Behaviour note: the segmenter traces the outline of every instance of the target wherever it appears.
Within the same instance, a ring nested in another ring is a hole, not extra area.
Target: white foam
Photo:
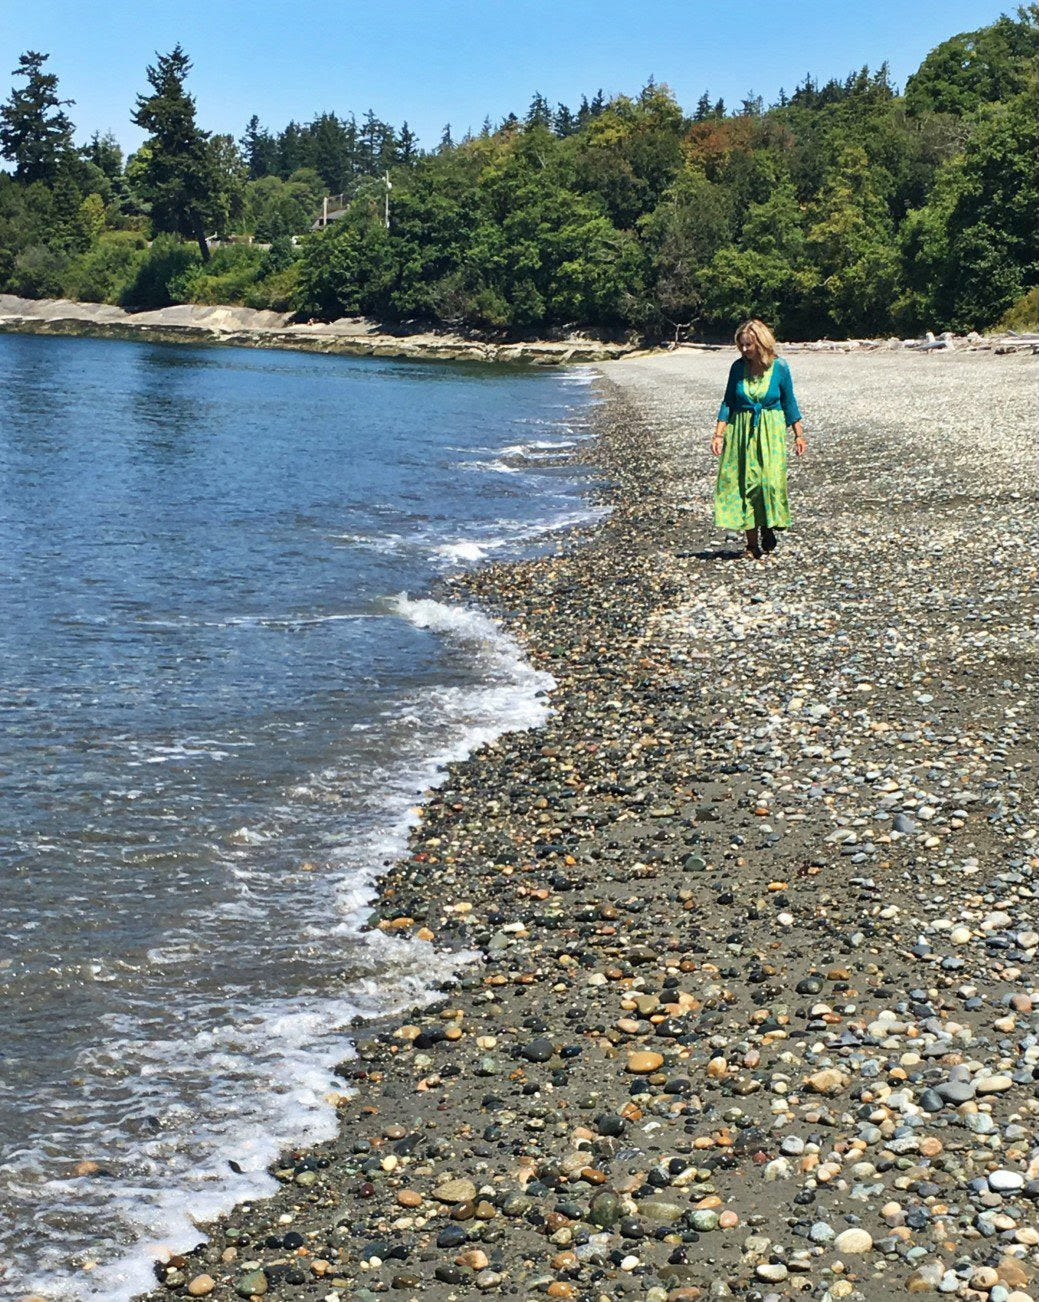
[[[505,520],[497,521],[491,528],[498,531],[478,538],[442,544],[435,549],[434,554],[441,562],[450,566],[479,563],[493,553],[509,549],[521,549],[525,545],[554,533],[560,533],[573,528],[593,525],[609,514],[608,508],[596,506],[583,506],[579,509],[565,511],[547,520],[535,522],[524,522]]]
[[[123,1302],[154,1286],[153,1261],[193,1247],[205,1236],[197,1227],[244,1200],[267,1196],[275,1186],[265,1169],[285,1147],[316,1143],[335,1134],[337,1122],[330,1095],[344,1091],[332,1068],[351,1052],[354,1019],[419,1006],[435,996],[434,986],[474,955],[441,953],[434,946],[363,928],[382,863],[403,851],[423,793],[443,779],[445,766],[507,730],[536,726],[547,716],[553,678],[529,665],[516,641],[483,612],[401,594],[387,605],[393,614],[463,647],[476,685],[431,687],[386,713],[383,723],[415,739],[391,773],[371,775],[382,813],[365,841],[353,836],[332,853],[326,888],[334,891],[338,921],[329,926],[327,904],[300,938],[326,947],[330,934],[362,938],[350,947],[351,963],[360,967],[341,996],[298,996],[260,1006],[183,1007],[181,1024],[206,1028],[179,1038],[151,1038],[132,1013],[111,1017],[98,1047],[81,1055],[76,1071],[89,1085],[69,1102],[69,1119],[90,1107],[92,1080],[125,1091],[126,1108],[119,1123],[109,1120],[92,1135],[93,1156],[112,1163],[116,1178],[108,1181],[48,1180],[42,1188],[27,1168],[10,1172],[24,1187],[26,1207],[38,1193],[49,1207],[75,1206],[77,1221],[98,1226],[97,1242],[118,1240],[125,1248],[87,1273],[68,1274],[67,1245],[55,1241],[37,1262],[17,1261],[19,1293],[33,1291],[62,1302]],[[125,1118],[158,1116],[163,1130],[133,1146],[133,1169],[125,1169]],[[191,961],[190,945],[173,938],[148,956],[159,965]],[[69,1152],[80,1151],[83,1135],[57,1124],[50,1138]],[[231,868],[242,889],[254,875],[243,863]],[[254,828],[241,828],[234,839],[256,845]],[[211,1082],[204,1100],[194,1096],[200,1075]],[[335,784],[337,773],[331,769],[311,779]],[[242,1170],[238,1174],[225,1165],[231,1156]]]
[[[459,542],[448,544],[444,544],[436,548],[436,554],[445,560],[451,562],[472,562],[479,561],[485,558],[493,543]]]
[[[18,1296],[31,1291],[58,1302],[124,1302],[155,1286],[153,1263],[173,1253],[190,1250],[205,1237],[198,1227],[243,1201],[267,1197],[278,1187],[266,1169],[287,1146],[316,1144],[336,1134],[337,1122],[332,1100],[346,1090],[332,1069],[351,1053],[353,1018],[420,1006],[435,996],[432,986],[474,957],[470,954],[443,955],[430,946],[376,935],[378,939],[369,954],[372,974],[353,983],[350,999],[326,997],[231,1010],[231,1019],[179,1040],[140,1042],[129,1018],[129,1040],[109,1040],[102,1051],[82,1054],[76,1068],[88,1080],[99,1072],[108,1078],[130,1068],[125,1082],[139,1097],[125,1115],[148,1115],[159,1099],[162,1131],[136,1148],[132,1168],[119,1172],[126,1139],[115,1127],[93,1136],[94,1153],[117,1168],[116,1180],[44,1179],[15,1153],[5,1161],[11,1191],[30,1207],[38,1198],[59,1211],[67,1205],[80,1219],[86,1214],[125,1247],[117,1257],[70,1277],[66,1245],[55,1241],[35,1263],[16,1261]],[[182,1078],[189,1089],[202,1068],[214,1083],[204,1104],[170,1101]],[[59,1123],[53,1138],[73,1153],[79,1148],[79,1117],[66,1132]],[[82,1094],[68,1104],[77,1113],[85,1106]],[[227,1166],[233,1156],[239,1172]]]
[[[501,455],[519,458],[526,461],[539,461],[557,459],[560,454],[575,446],[575,440],[536,440],[529,443],[522,443],[509,445],[501,449]]]
[[[399,533],[388,532],[383,534],[368,534],[348,533],[331,535],[331,540],[349,543],[356,547],[381,553],[392,554],[399,552],[406,543],[406,537]]]
[[[464,461],[456,463],[458,469],[509,475],[514,475],[523,473],[520,467],[511,465],[499,458],[491,460]]]

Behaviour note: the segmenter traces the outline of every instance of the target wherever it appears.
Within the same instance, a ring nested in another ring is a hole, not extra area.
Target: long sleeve
[[[803,419],[794,393],[792,377],[788,366],[784,360],[779,366],[779,379],[780,399],[787,425],[790,426]]]
[[[716,419],[720,422],[730,423],[731,415],[736,402],[736,389],[742,370],[743,361],[736,361],[731,366],[723,399]]]

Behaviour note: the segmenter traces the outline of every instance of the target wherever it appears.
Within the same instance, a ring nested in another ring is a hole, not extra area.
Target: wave
[[[446,979],[476,956],[441,952],[429,944],[364,929],[382,865],[403,853],[423,794],[443,780],[448,766],[504,732],[539,726],[548,715],[553,678],[528,663],[518,643],[490,617],[476,610],[401,593],[385,602],[386,613],[434,633],[463,653],[469,681],[456,687],[439,682],[414,692],[384,712],[378,727],[399,740],[393,762],[372,774],[371,797],[380,808],[367,834],[334,836],[325,853],[324,898],[309,921],[306,899],[292,897],[303,923],[293,944],[327,953],[332,938],[351,969],[335,980],[325,971],[320,996],[304,993],[255,1005],[247,994],[229,999],[194,993],[190,974],[181,985],[176,1024],[188,1030],[158,1029],[153,1010],[110,1015],[95,1043],[77,1057],[78,1091],[53,1099],[44,1160],[31,1151],[9,1154],[3,1166],[11,1196],[26,1209],[43,1204],[55,1223],[68,1213],[99,1242],[118,1240],[114,1257],[70,1278],[68,1238],[50,1238],[32,1262],[15,1256],[19,1295],[32,1290],[58,1302],[124,1302],[155,1286],[154,1262],[198,1244],[203,1225],[240,1202],[268,1196],[276,1186],[266,1170],[284,1148],[326,1140],[336,1132],[335,1096],[344,1090],[333,1069],[351,1053],[357,1018],[388,1015],[429,1002]],[[208,906],[194,931],[170,936],[142,957],[153,972],[180,966],[189,975],[203,958],[215,910]],[[245,861],[235,868],[243,925],[267,914],[265,874]],[[245,855],[263,844],[264,837],[241,827],[231,838]],[[101,1180],[71,1173],[84,1155],[112,1173]],[[333,768],[312,776],[309,788],[341,785],[344,775]],[[134,975],[135,984],[149,981],[148,970]],[[108,972],[76,975],[102,981]]]
[[[490,460],[479,460],[463,461],[456,463],[456,469],[508,475],[515,475],[524,473],[521,467],[512,465],[498,458]]]

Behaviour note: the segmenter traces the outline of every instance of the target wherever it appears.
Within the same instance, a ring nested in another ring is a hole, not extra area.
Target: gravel
[[[248,1286],[287,1299],[455,1298],[468,1294],[669,1301],[725,1296],[876,1300],[920,1292],[1035,1302],[1037,992],[1035,978],[1034,650],[1027,627],[1035,588],[1035,371],[1029,357],[958,351],[790,354],[811,448],[790,475],[795,526],[770,559],[750,564],[711,525],[710,431],[731,353],[688,349],[604,366],[596,461],[606,469],[611,516],[533,563],[478,570],[453,585],[456,597],[494,611],[557,681],[553,715],[539,732],[507,735],[457,766],[429,800],[406,857],[388,871],[371,927],[482,955],[439,1000],[402,1022],[364,1027],[344,1077],[341,1136],[309,1153],[286,1153],[275,1170],[282,1191],[217,1223],[195,1252],[160,1265],[157,1298],[185,1291],[230,1300]]]

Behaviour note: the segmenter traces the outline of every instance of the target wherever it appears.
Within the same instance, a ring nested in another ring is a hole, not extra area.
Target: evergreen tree
[[[525,125],[529,127],[537,126],[546,127],[552,127],[552,115],[546,98],[539,92],[535,92],[525,119]]]
[[[141,184],[143,194],[150,207],[150,217],[154,231],[171,233],[197,242],[204,263],[210,256],[205,227],[219,213],[219,187],[208,135],[196,125],[194,99],[183,87],[192,63],[178,43],[168,55],[159,55],[157,65],[146,70],[152,94],[138,96],[132,121],[149,134]]]
[[[295,121],[290,121],[277,139],[277,174],[285,180],[301,168],[310,165],[310,159],[306,157],[302,130]]]
[[[397,161],[400,165],[409,166],[415,162],[418,156],[418,136],[410,129],[406,119],[402,124],[396,140],[396,153]],[[484,126],[490,124],[488,119]]]
[[[113,134],[108,132],[103,135],[96,131],[88,143],[81,151],[81,156],[100,170],[110,181],[115,182],[122,178],[124,163],[122,150]]]
[[[575,116],[566,104],[560,102],[553,118],[552,127],[555,134],[561,138],[565,138],[573,134],[577,127]]]
[[[704,91],[697,102],[693,117],[694,122],[702,122],[711,118],[712,114],[712,104],[708,92]]]
[[[251,181],[278,172],[278,145],[274,137],[265,129],[260,126],[258,116],[254,114],[250,119],[239,143],[241,152]]]
[[[356,152],[358,169],[365,175],[378,175],[396,162],[396,149],[393,129],[386,123],[380,120],[370,108],[365,114],[356,136],[357,141]]]
[[[447,153],[454,149],[454,142],[452,137],[451,124],[447,123],[443,128],[438,148],[438,151],[441,155]]]
[[[57,94],[58,76],[42,71],[49,55],[30,50],[19,57],[19,66],[11,75],[25,78],[25,85],[19,89],[13,89],[8,99],[0,108],[0,153],[15,164],[15,179],[25,183],[42,182],[53,183],[63,162],[73,151],[72,142],[73,124],[63,109],[74,101],[61,99]]]
[[[359,171],[370,173],[372,169],[370,161],[360,152],[357,127],[354,119],[340,120],[334,112],[320,114],[307,128],[310,145],[308,164],[315,168],[324,181],[329,193],[337,194],[347,191]]]

